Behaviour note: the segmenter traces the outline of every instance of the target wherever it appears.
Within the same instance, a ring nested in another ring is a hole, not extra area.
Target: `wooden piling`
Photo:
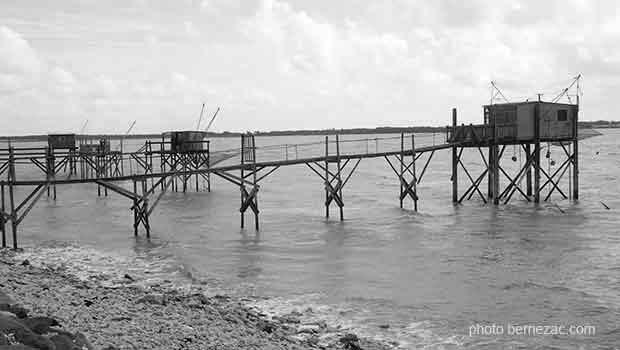
[[[526,192],[528,197],[532,196],[532,176],[531,165],[527,167],[526,174]],[[526,158],[526,163],[531,156],[531,146],[528,142],[525,146]]]
[[[488,166],[487,179],[487,187],[488,187],[487,191],[487,196],[490,201],[492,199],[494,195],[493,190],[493,172],[491,171],[493,162],[494,162],[493,157],[493,147],[489,145],[488,150],[488,163],[487,168]]]
[[[258,231],[259,229],[259,222],[258,199],[258,185],[257,180],[256,151],[256,147],[255,142],[254,135],[251,135],[252,143],[252,163],[253,167],[252,172],[253,172],[254,200],[255,209],[253,209],[255,221],[255,230]]]
[[[137,237],[138,235],[138,203],[137,199],[134,199],[133,202],[134,225],[134,236]],[[133,191],[137,196],[137,184],[135,179],[132,180],[133,184]]]
[[[492,147],[493,149],[493,162],[491,171],[493,172],[493,192],[494,194],[493,199],[493,203],[498,206],[500,198],[500,186],[499,175],[500,161],[499,146],[494,142]]]
[[[337,178],[338,194],[340,198],[340,203],[338,204],[339,208],[340,220],[342,221],[344,220],[343,211],[342,193],[341,162],[340,152],[339,141],[339,134],[336,134],[336,143],[337,165]]]
[[[400,162],[399,160],[400,166],[400,171],[399,180],[400,188],[399,203],[401,210],[403,207],[403,199],[404,185],[403,181],[404,171],[404,133],[401,133],[401,143]]]
[[[534,202],[539,204],[540,200],[540,105],[536,104],[535,108],[534,125],[535,142],[534,145]]]
[[[245,186],[243,181],[245,178],[244,174],[245,154],[245,144],[244,135],[241,135],[241,162],[240,175],[241,183],[240,187],[241,195],[240,204],[242,209],[244,205],[244,200]],[[241,209],[240,218],[240,227],[244,229],[244,221],[245,211]]]
[[[575,113],[574,116],[575,119],[573,123],[574,131],[573,136],[573,170],[572,174],[573,178],[573,200],[579,200],[579,151],[578,128],[578,113]]]
[[[147,238],[150,238],[150,231],[149,214],[148,197],[149,193],[147,191],[147,179],[143,179],[142,182],[142,204],[141,213],[143,221],[143,224],[145,228]]]
[[[329,205],[328,199],[329,201],[329,191],[328,187],[329,183],[328,181],[329,177],[329,164],[328,160],[329,154],[329,137],[327,134],[325,137],[325,202],[326,218],[329,218],[330,214]]]
[[[412,161],[412,166],[411,164],[413,175],[413,189],[414,193],[416,196],[414,199],[414,209],[417,213],[418,209],[417,186],[417,182],[416,167],[415,163],[416,161],[415,137],[413,133],[411,135]]]
[[[12,232],[13,245],[13,249],[18,249],[17,238],[17,215],[15,207],[14,185],[15,179],[15,165],[14,152],[12,147],[9,147],[9,167],[8,171],[9,189],[9,201],[11,213],[10,216]]]
[[[0,229],[2,236],[2,247],[6,249],[6,237],[5,216],[5,186],[3,182],[1,185],[0,183],[0,203],[1,201],[0,210]]]
[[[452,199],[453,203],[458,203],[458,162],[457,147],[455,144],[452,148]],[[457,124],[457,109],[453,107],[452,112],[452,132],[455,133]]]

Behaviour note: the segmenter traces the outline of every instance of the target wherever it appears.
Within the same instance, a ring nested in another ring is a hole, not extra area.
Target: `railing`
[[[183,171],[185,164],[192,168],[204,168],[208,166],[235,166],[241,163],[241,148],[230,148],[213,151],[208,141],[186,141],[190,143],[202,143],[203,149],[174,153],[169,140],[147,140],[141,145],[134,145],[134,151],[119,151],[88,153],[61,151],[55,151],[53,155],[56,164],[62,161],[63,168],[54,175],[58,179],[70,178],[95,179],[120,172],[123,176],[141,175],[171,170],[167,162],[171,153],[187,156],[176,170]],[[307,137],[310,142],[274,144],[268,142],[280,141],[279,137],[255,137],[256,144],[248,148],[255,149],[255,162],[290,161],[336,155],[336,135],[330,135],[327,139],[323,136]],[[411,133],[401,139],[401,134],[391,134],[372,137],[360,137],[360,135],[340,135],[338,145],[340,156],[379,154],[411,149]],[[19,179],[35,180],[44,178],[44,163],[48,160],[45,147],[12,147],[13,161],[18,167]],[[415,148],[444,144],[443,133],[415,133]],[[0,149],[0,180],[4,177],[9,155],[9,149]],[[63,165],[72,163],[76,165],[73,173]],[[209,157],[208,164],[201,157]]]
[[[273,161],[288,161],[322,157],[326,156],[326,145],[327,147],[327,155],[332,156],[336,156],[336,139],[335,135],[329,135],[327,141],[327,145],[324,137],[313,142],[298,143],[292,144],[279,144],[259,146],[264,139],[260,137],[256,137],[256,158],[257,162]],[[369,155],[388,152],[398,152],[401,148],[401,135],[395,135],[360,138],[359,135],[339,135],[338,147],[339,145],[340,156],[363,155]],[[415,147],[422,147],[443,144],[442,133],[415,133]],[[402,145],[406,150],[411,149],[411,134],[406,134]]]
[[[505,141],[516,140],[517,136],[517,124],[503,125],[496,125],[494,128],[492,125],[484,124],[475,125],[471,124],[469,125],[462,125],[454,127],[448,126],[446,134],[446,142],[451,143],[482,143],[489,142],[493,140],[500,141]]]

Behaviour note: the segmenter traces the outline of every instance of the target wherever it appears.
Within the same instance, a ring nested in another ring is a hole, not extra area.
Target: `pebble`
[[[18,261],[14,264],[0,264],[0,318],[14,320],[27,317],[31,309],[41,325],[37,330],[43,334],[39,335],[29,329],[28,334],[40,343],[38,347],[52,349],[54,343],[65,345],[55,348],[88,350],[153,349],[284,349],[307,350],[325,347],[357,349],[359,339],[354,335],[348,334],[340,338],[335,333],[326,341],[325,332],[340,332],[329,327],[323,322],[300,322],[314,312],[310,309],[270,319],[266,314],[246,308],[239,299],[219,294],[211,296],[204,295],[197,284],[186,290],[175,290],[172,286],[139,287],[132,283],[113,283],[119,280],[131,280],[121,274],[114,278],[97,275],[86,276],[87,283],[62,271],[21,266]],[[10,297],[1,291],[11,290],[12,296],[19,296],[19,300],[3,304]],[[372,349],[386,349],[389,347],[373,346]],[[57,333],[49,332],[57,329],[57,323],[61,324]],[[73,349],[68,340],[76,345]],[[1,251],[0,258],[6,258]]]

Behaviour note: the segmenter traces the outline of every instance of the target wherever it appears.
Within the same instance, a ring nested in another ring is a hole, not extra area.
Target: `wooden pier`
[[[362,139],[342,139],[340,135],[325,136],[324,141],[293,145],[257,145],[254,134],[242,134],[239,149],[212,152],[205,133],[190,131],[164,133],[160,140],[148,140],[136,151],[115,150],[104,140],[94,144],[76,144],[76,135],[50,135],[47,147],[10,147],[0,150],[0,226],[3,247],[7,246],[7,226],[10,222],[13,249],[18,247],[18,227],[45,192],[53,199],[57,198],[57,186],[88,183],[97,185],[97,195],[107,195],[109,190],[129,200],[133,214],[133,232],[137,237],[141,226],[146,236],[150,238],[151,227],[149,219],[160,200],[168,190],[188,192],[192,186],[195,191],[211,191],[211,175],[215,175],[238,187],[240,191],[240,226],[245,227],[245,214],[249,209],[254,217],[255,230],[259,229],[259,193],[261,181],[283,166],[305,165],[323,181],[325,217],[329,218],[332,205],[337,207],[339,220],[344,220],[345,201],[343,192],[363,159],[383,158],[393,171],[400,186],[398,197],[400,208],[409,199],[417,212],[420,199],[418,188],[436,151],[452,150],[452,200],[457,204],[478,194],[483,202],[508,203],[517,191],[526,201],[540,202],[544,188],[548,188],[547,201],[554,192],[565,198],[579,199],[578,178],[577,106],[538,102],[534,103],[490,105],[484,107],[484,125],[458,125],[456,108],[452,113],[452,125],[447,127],[441,141],[436,143],[434,135],[410,134]],[[502,166],[501,161],[507,147],[511,145],[524,152],[526,161],[516,174],[509,174]],[[548,152],[552,145],[563,150],[567,158],[553,172],[545,171],[541,165],[541,153],[545,142]],[[480,155],[484,170],[474,177],[462,161],[465,150],[473,150]],[[562,189],[560,181],[569,168],[572,173],[568,191]],[[470,181],[464,193],[458,192],[461,175]],[[27,194],[21,199],[17,198],[17,187]],[[481,189],[485,179],[488,185],[486,196]],[[39,170],[38,174],[24,171],[33,167]],[[354,149],[345,151],[343,147],[351,145]],[[526,179],[526,189],[522,188],[522,179]],[[506,186],[501,189],[502,177]]]

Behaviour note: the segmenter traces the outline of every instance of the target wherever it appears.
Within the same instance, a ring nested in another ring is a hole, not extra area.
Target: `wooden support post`
[[[337,201],[339,208],[340,220],[342,221],[344,220],[343,211],[342,190],[341,165],[340,149],[339,144],[339,136],[340,135],[336,134],[336,142],[337,164],[337,181],[338,191],[337,191],[340,198],[340,202],[338,203]]]
[[[0,211],[0,229],[2,236],[2,247],[6,249],[6,236],[5,215],[5,187],[3,182],[1,185],[0,183],[0,200],[1,204]]]
[[[142,194],[143,198],[142,203],[141,212],[144,228],[145,226],[146,236],[148,238],[150,238],[150,231],[149,214],[148,197],[149,193],[147,191],[147,179],[143,179],[142,182]]]
[[[210,171],[206,173],[207,187],[207,191],[210,192],[211,192],[211,181],[210,177],[211,173]],[[209,168],[210,170],[210,142],[208,142],[207,145],[208,145],[207,160],[206,165],[208,170]]]
[[[412,161],[412,163],[411,168],[412,166],[413,180],[412,178],[413,184],[413,190],[415,195],[414,202],[414,209],[417,213],[418,209],[417,184],[416,165],[415,166],[416,159],[415,138],[413,132],[411,135]]]
[[[245,200],[245,193],[247,193],[243,180],[244,178],[245,180],[243,166],[245,163],[245,141],[243,133],[241,136],[241,160],[240,177],[242,180],[240,187],[241,195],[241,208],[243,208]],[[245,210],[241,210],[240,217],[240,227],[244,229],[244,222]]]
[[[134,199],[133,202],[134,225],[134,236],[138,237],[138,203],[137,199]],[[133,179],[133,191],[137,196],[137,186],[136,179]]]
[[[573,169],[572,173],[573,179],[572,177],[573,184],[572,188],[573,192],[573,199],[577,201],[579,198],[579,151],[578,128],[578,110],[574,116],[575,119],[573,123],[574,132],[573,145]]]
[[[183,193],[186,193],[187,189],[187,183],[188,179],[187,172],[188,168],[187,167],[187,155],[185,154],[182,155],[183,161]]]
[[[254,213],[255,221],[255,230],[258,231],[259,229],[259,221],[258,198],[258,187],[257,178],[256,155],[256,147],[254,137],[252,134],[252,148],[253,170],[253,179],[254,191],[253,189],[254,197],[254,205],[252,209]]]
[[[528,197],[532,196],[532,176],[531,165],[527,167],[526,174],[526,192]],[[531,156],[531,146],[529,143],[525,145],[526,159],[526,163]]]
[[[405,186],[403,182],[404,176],[404,133],[401,133],[401,144],[400,161],[399,159],[400,167],[400,171],[399,177],[400,188],[399,203],[401,210],[403,207],[403,201],[404,197],[403,194],[404,190],[404,186]]]
[[[195,191],[198,192],[199,192],[199,176],[200,176],[197,172],[195,175]],[[196,158],[194,165],[195,163],[195,169],[198,170],[199,170],[199,154],[196,154],[195,156]]]
[[[534,202],[539,204],[540,200],[540,144],[540,105],[536,103],[535,107],[534,130],[535,137],[534,150]]]
[[[499,146],[494,143],[493,146],[493,160],[494,160],[492,168],[493,176],[493,194],[494,192],[493,202],[495,205],[499,205],[500,195],[500,179],[499,175],[500,161]]]
[[[9,186],[9,201],[11,213],[10,216],[12,232],[13,244],[13,249],[18,249],[17,238],[17,214],[15,208],[14,188],[15,176],[15,162],[13,148],[9,147],[9,170],[8,174]]]
[[[488,150],[488,163],[487,168],[488,166],[487,183],[488,191],[487,195],[489,200],[491,200],[492,199],[494,195],[493,190],[493,178],[492,165],[494,161],[493,156],[493,147],[489,145]]]
[[[329,190],[328,188],[329,182],[328,182],[330,177],[329,174],[329,164],[328,160],[329,154],[329,137],[327,134],[325,137],[325,207],[326,213],[325,211],[326,218],[329,218],[330,214],[329,205]]]
[[[452,199],[453,203],[458,203],[458,163],[457,148],[455,144],[452,148]],[[457,121],[457,109],[453,107],[452,112],[452,121],[453,133],[457,132],[456,131]]]
[[[254,215],[256,232],[259,230],[259,220],[258,197],[259,185],[258,187],[256,160],[256,149],[254,135],[248,133],[241,136],[242,149],[241,156],[241,162],[242,166],[240,169],[241,175],[238,183],[240,187],[241,195],[241,204],[240,208],[241,220],[241,227],[244,228],[244,217],[245,211],[249,208],[253,211]],[[246,176],[252,176],[251,189],[248,193],[246,186],[247,181],[245,180],[244,165],[249,163],[251,167],[251,173]]]
[[[45,150],[45,162],[46,160],[45,167],[46,177],[47,181],[49,181],[51,176],[51,173],[53,168],[51,162],[51,156],[50,147],[46,147]],[[50,195],[50,187],[48,187],[46,193],[47,191],[47,197],[51,196]]]
[[[56,174],[55,167],[56,167],[54,153],[53,149],[49,148],[48,149],[48,158],[49,156],[48,164],[49,168],[48,181],[55,179],[55,172]],[[53,187],[53,200],[56,200],[57,198],[56,184],[54,184]],[[49,194],[49,185],[48,187],[48,196]]]

